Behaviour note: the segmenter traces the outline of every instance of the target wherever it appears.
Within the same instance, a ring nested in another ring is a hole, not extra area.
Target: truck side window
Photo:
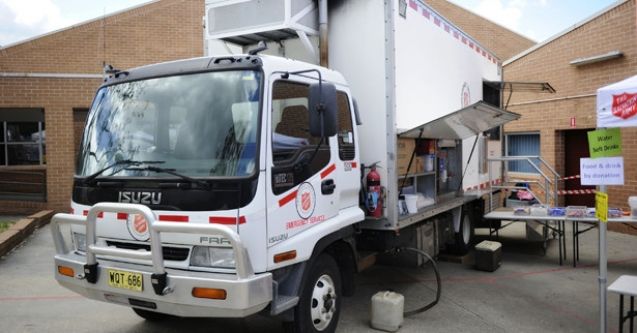
[[[353,160],[355,157],[355,150],[352,117],[349,100],[346,93],[338,91],[337,95],[338,113],[338,138],[339,156],[341,160]]]
[[[311,136],[309,130],[309,112],[307,107],[309,90],[308,85],[280,79],[273,84],[272,113],[272,157],[275,168],[273,172],[273,193],[279,194],[301,183],[327,166],[330,159],[329,142],[323,142],[313,158],[314,153],[321,138]]]

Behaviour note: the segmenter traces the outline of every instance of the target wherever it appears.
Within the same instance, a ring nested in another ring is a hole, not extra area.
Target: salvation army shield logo
[[[612,114],[623,119],[627,119],[634,116],[637,112],[637,93],[632,94],[628,93],[623,93],[619,95],[612,95],[613,99],[612,104]]]
[[[462,87],[461,96],[461,105],[462,107],[466,107],[470,105],[471,103],[471,97],[469,85],[467,82],[465,82]]]
[[[305,219],[309,218],[313,214],[316,202],[316,199],[314,189],[311,184],[306,182],[307,183],[302,183],[297,191],[296,200],[295,199],[297,212],[301,218]]]
[[[131,236],[136,240],[141,241],[147,241],[150,237],[149,226],[147,221],[142,215],[138,214],[130,214],[127,220],[127,228]]]

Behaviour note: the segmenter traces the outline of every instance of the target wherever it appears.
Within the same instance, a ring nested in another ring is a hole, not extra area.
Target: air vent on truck
[[[188,259],[189,249],[187,248],[175,247],[171,247],[164,246],[162,249],[164,260],[182,261]],[[123,249],[138,250],[142,249],[150,252],[150,245],[144,244],[133,243],[114,241],[106,241],[107,246],[113,246],[117,248]]]

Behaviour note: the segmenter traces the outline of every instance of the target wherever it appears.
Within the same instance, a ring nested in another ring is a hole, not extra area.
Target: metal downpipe
[[[328,11],[327,0],[318,0],[319,4],[319,49],[320,65],[324,67],[329,67],[328,54]]]

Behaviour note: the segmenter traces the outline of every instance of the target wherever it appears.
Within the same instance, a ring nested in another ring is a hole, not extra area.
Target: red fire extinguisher
[[[373,217],[378,218],[382,217],[383,200],[382,195],[381,179],[380,175],[376,170],[376,162],[370,166],[371,171],[367,174],[366,179],[367,196],[366,199],[367,215]]]

